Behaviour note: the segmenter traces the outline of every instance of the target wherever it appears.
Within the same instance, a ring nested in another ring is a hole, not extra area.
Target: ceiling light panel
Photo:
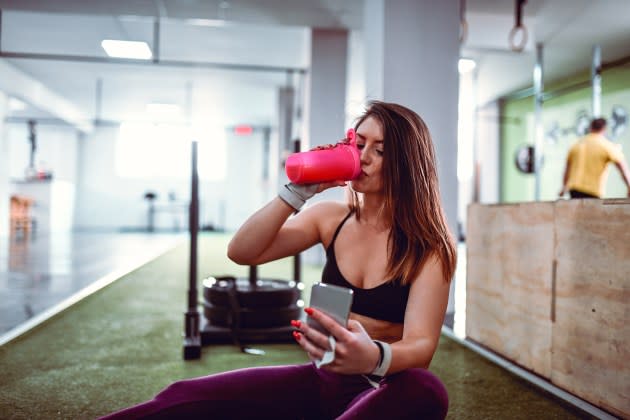
[[[117,58],[138,59],[147,60],[152,58],[152,54],[151,50],[146,42],[136,41],[112,40],[106,39],[101,42],[101,45],[107,54],[111,57]]]

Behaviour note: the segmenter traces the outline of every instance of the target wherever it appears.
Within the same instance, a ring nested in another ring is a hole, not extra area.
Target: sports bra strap
[[[344,218],[340,223],[336,229],[330,244],[329,247],[334,245],[336,239],[342,227],[345,223],[350,217],[354,212],[354,210],[350,210],[350,211]]]

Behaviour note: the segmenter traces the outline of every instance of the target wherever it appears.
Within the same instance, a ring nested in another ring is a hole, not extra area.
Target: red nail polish
[[[298,341],[300,341],[301,337],[300,333],[296,331],[292,331],[294,332],[292,333],[294,338]]]
[[[293,327],[300,328],[301,326],[301,322],[298,320],[291,320],[291,324]]]
[[[308,315],[312,315],[313,313],[313,309],[309,307],[305,308],[304,310]]]

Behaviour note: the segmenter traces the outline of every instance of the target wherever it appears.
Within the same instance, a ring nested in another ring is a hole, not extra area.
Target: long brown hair
[[[356,121],[355,130],[369,117],[376,119],[382,126],[385,143],[383,158],[382,174],[384,190],[384,213],[389,219],[390,231],[388,241],[389,256],[387,270],[391,279],[401,279],[402,284],[409,284],[418,274],[430,256],[435,253],[441,263],[445,280],[449,282],[454,273],[456,262],[456,248],[448,227],[441,204],[434,147],[428,128],[422,119],[413,111],[400,105],[378,101],[371,101],[365,113]],[[351,204],[360,219],[358,194],[354,191]]]

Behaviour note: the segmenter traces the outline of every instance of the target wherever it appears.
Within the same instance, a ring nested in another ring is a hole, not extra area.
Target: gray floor
[[[22,324],[75,294],[108,274],[133,267],[172,248],[187,239],[186,234],[110,233],[61,233],[28,237],[0,238],[0,335]]]

